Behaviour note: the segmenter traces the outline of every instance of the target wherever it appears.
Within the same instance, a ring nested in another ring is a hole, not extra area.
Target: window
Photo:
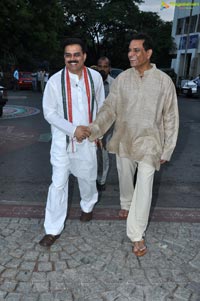
[[[188,32],[189,24],[189,17],[186,17],[185,20],[184,33],[185,34],[189,33]]]
[[[194,33],[196,28],[197,16],[198,15],[193,15],[195,16],[191,16],[191,20],[190,17],[183,18],[185,19],[184,34],[187,34],[188,32],[188,27],[189,29],[189,33]],[[189,26],[189,22],[190,24],[190,29]]]
[[[191,17],[190,29],[190,33],[194,33],[196,28],[197,16],[198,15],[195,15]]]
[[[184,18],[180,18],[182,19],[178,19],[177,22],[177,26],[176,33],[177,35],[182,34],[183,25],[184,21]]]
[[[198,18],[197,32],[200,32],[200,14]]]

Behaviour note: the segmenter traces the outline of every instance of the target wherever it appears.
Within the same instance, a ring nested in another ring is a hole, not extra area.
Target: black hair
[[[87,51],[85,43],[79,38],[67,38],[64,43],[63,46],[64,50],[66,46],[67,48],[67,46],[76,44],[80,45],[81,49],[82,49],[83,53],[87,53],[85,52]]]
[[[134,40],[144,40],[143,45],[143,46],[145,50],[146,51],[150,49],[153,49],[153,42],[151,38],[151,37],[144,33],[137,33],[139,34],[135,34],[131,37],[131,41]]]
[[[109,58],[105,56],[103,56],[98,59],[98,63],[101,61],[107,60],[110,67],[111,65],[111,63]]]

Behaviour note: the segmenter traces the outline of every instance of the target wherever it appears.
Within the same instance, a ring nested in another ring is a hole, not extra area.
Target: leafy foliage
[[[1,0],[0,5],[0,12],[1,10],[0,21],[1,35],[0,37],[1,41],[0,56],[2,65],[10,65],[17,64],[17,65],[29,67],[30,69],[47,59],[52,61],[55,57],[60,49],[60,40],[63,35],[64,23],[64,19],[62,7],[58,1],[54,0],[45,0],[41,1],[35,0]]]
[[[66,23],[69,25],[66,34],[67,36],[73,34],[85,39],[89,48],[88,64],[95,64],[99,56],[104,55],[108,56],[111,60],[113,66],[124,68],[129,66],[127,55],[128,45],[131,39],[132,34],[136,32],[145,32],[152,36],[155,42],[155,49],[153,59],[160,67],[162,63],[163,67],[169,65],[170,58],[169,53],[172,46],[173,45],[171,37],[171,23],[162,21],[156,13],[148,12],[141,12],[137,4],[141,3],[143,1],[125,0],[107,0],[101,1],[97,0],[89,1],[82,1],[78,0],[74,1],[70,0],[65,0],[61,2],[65,11]]]
[[[63,64],[63,54],[62,43],[66,37],[76,36],[85,40],[88,46],[88,58],[86,63],[89,65],[95,64],[100,55],[107,55],[111,60],[113,66],[124,68],[129,67],[127,56],[128,45],[134,32],[147,32],[153,37],[155,44],[155,49],[153,59],[159,66],[162,64],[164,68],[169,62],[169,52],[173,45],[171,37],[171,23],[162,21],[156,13],[146,12],[140,12],[138,5],[142,0],[41,0],[1,0],[0,5],[0,26],[1,30],[0,35],[1,42],[0,53],[0,65],[6,66],[16,64],[27,69],[32,69],[42,64],[50,64],[51,69],[60,68]]]

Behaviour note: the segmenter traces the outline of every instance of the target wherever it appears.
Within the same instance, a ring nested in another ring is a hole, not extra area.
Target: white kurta
[[[78,178],[81,200],[80,204],[81,208],[84,212],[91,212],[97,200],[98,196],[96,189],[97,166],[96,157],[96,147],[94,142],[89,142],[87,138],[82,143],[78,143],[75,138],[73,138],[75,130],[78,125],[89,125],[88,104],[88,100],[83,76],[79,79],[77,75],[69,73],[70,78],[72,101],[72,111],[73,121],[72,123],[64,118],[63,102],[61,82],[61,70],[52,76],[47,83],[44,93],[43,100],[43,108],[44,116],[51,126],[52,136],[51,153],[51,162],[53,170],[52,179],[52,183],[49,188],[46,208],[45,221],[44,225],[46,233],[56,235],[60,233],[63,229],[65,219],[67,214],[68,196],[68,180],[71,173]],[[94,70],[90,69],[94,84],[95,96],[93,119],[95,119],[98,109],[102,106],[104,99],[104,88],[102,79],[100,74]],[[69,136],[69,146],[66,142],[66,136]],[[67,88],[66,90],[66,99],[67,97]]]

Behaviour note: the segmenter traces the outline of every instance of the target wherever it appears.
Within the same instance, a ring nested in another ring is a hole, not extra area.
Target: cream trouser
[[[136,171],[137,165],[138,164],[134,161],[130,160],[127,158],[123,158],[116,155],[116,160],[118,175],[119,181],[120,199],[120,203],[121,209],[127,210],[129,211],[131,204],[133,196],[134,190],[134,176]]]
[[[53,169],[52,180],[52,184],[50,185],[47,200],[45,215],[45,220],[44,225],[46,234],[57,235],[61,233],[64,227],[64,223],[67,215],[68,205],[68,189],[69,175],[72,174],[78,179],[78,183],[81,197],[80,206],[83,211],[88,213],[92,211],[94,206],[98,199],[98,193],[96,187],[97,168],[96,149],[95,147],[92,147],[87,150],[88,152],[82,158],[83,150],[81,154],[80,152],[80,157],[70,158],[67,152],[65,155],[59,156],[52,155],[51,161]]]
[[[121,168],[120,171],[118,169],[119,174],[121,171],[120,178],[124,181],[119,185],[123,185],[123,191],[125,198],[123,199],[127,200],[132,190],[133,192],[130,207],[126,207],[129,212],[127,220],[127,235],[131,241],[139,241],[144,237],[148,222],[149,214],[151,205],[152,195],[153,182],[155,170],[155,168],[143,162],[136,162],[127,158],[119,158],[117,155],[117,161]],[[137,165],[137,179],[135,188],[133,191],[133,182],[134,172],[136,169]],[[127,195],[126,197],[125,182],[127,182]],[[128,187],[128,182],[131,187]],[[128,176],[130,178],[125,178]],[[127,172],[128,167],[129,171]]]

